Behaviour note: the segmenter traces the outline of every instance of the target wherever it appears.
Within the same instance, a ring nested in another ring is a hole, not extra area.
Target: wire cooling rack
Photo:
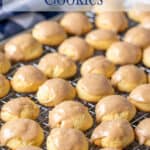
[[[40,105],[37,100],[36,95],[35,93],[27,94],[23,94],[17,93],[12,90],[11,90],[7,96],[1,99],[0,100],[0,107],[1,109],[2,105],[9,101],[10,98],[14,98],[22,96],[27,96],[31,98],[39,105],[40,109],[40,114],[37,120],[41,126],[44,130],[45,137],[45,141],[42,146],[43,150],[46,150],[46,138],[48,135],[50,131],[48,123],[48,112],[53,108],[50,108]],[[39,58],[33,61],[29,62],[22,62],[14,64],[9,72],[8,72],[7,76],[10,81],[13,75],[20,66],[30,64],[36,66],[39,61],[41,57],[48,53],[56,52],[57,51],[57,47],[55,47],[43,46],[44,51],[42,56]],[[138,112],[137,113],[135,117],[131,122],[132,127],[135,128],[138,123],[145,118],[150,117],[150,113]],[[124,150],[150,150],[150,147],[139,145],[137,141],[135,141]],[[89,111],[95,120],[95,105],[91,103],[82,101],[77,96],[76,100],[79,101],[89,108]],[[73,86],[76,86],[76,84],[79,78],[80,78],[80,75],[79,70],[77,74],[74,78],[73,78],[69,80]],[[91,135],[93,130],[97,125],[95,121],[94,122],[94,124],[92,128],[85,133],[88,138],[90,138]],[[90,21],[94,23],[95,17],[94,13],[88,12],[85,14],[89,17]],[[144,70],[147,74],[150,73],[150,69],[146,68],[143,64],[139,63],[141,64],[137,64],[140,68]],[[129,28],[130,28],[136,25],[138,23],[132,22],[134,21],[129,20]],[[90,145],[89,150],[99,150],[99,148],[91,144]],[[125,96],[129,96],[125,93],[121,93],[118,91],[116,91],[117,94]],[[95,52],[95,55],[103,55],[106,53],[102,52]],[[5,147],[0,147],[0,150],[9,150]],[[123,38],[124,34],[125,33],[121,33],[120,35],[121,39]],[[4,124],[0,119],[0,126],[2,126]],[[78,71],[80,68],[80,64],[76,64],[78,65]]]

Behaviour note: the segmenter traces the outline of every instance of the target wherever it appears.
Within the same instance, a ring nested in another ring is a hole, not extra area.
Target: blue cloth
[[[35,12],[19,13],[12,13],[8,12],[10,13],[4,13],[3,15],[0,15],[0,41],[5,39],[6,38],[7,38],[17,33],[32,27],[33,26],[40,21],[47,19],[49,19],[49,18],[58,14],[58,12],[43,12],[39,13],[41,12],[33,13]],[[1,11],[0,13],[1,14]]]
[[[0,10],[2,6],[2,0],[0,0]]]

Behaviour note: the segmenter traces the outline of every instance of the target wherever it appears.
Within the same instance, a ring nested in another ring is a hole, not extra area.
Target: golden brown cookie
[[[27,61],[32,60],[36,58],[37,58],[42,55],[43,49],[41,44],[35,39],[34,39],[30,33],[24,33],[14,37],[7,42],[4,47],[5,52],[7,57],[12,60],[15,61]]]
[[[81,98],[83,100],[91,102],[98,102],[102,97],[113,94],[114,92],[114,91],[110,82],[106,77],[102,75],[92,74],[86,74],[88,75],[84,76],[78,81],[77,85],[76,89],[77,87],[77,93],[80,99]]]
[[[22,93],[28,93],[37,91],[39,87],[46,79],[45,75],[38,69],[35,67],[30,65],[26,65],[21,67],[15,72],[11,81],[12,88],[16,91]]]
[[[41,145],[44,139],[44,135],[43,130],[38,123],[32,120],[28,119],[15,119],[17,120],[10,121],[6,123],[1,127],[0,134],[0,143],[2,146],[6,146],[11,149],[16,149],[22,146],[26,146],[30,145],[39,146]]]
[[[130,9],[132,10],[128,11],[128,17],[133,20],[137,22],[139,22],[143,21],[144,18],[150,16],[150,12],[148,11],[141,11],[137,9],[132,9],[134,10]]]
[[[143,62],[146,67],[150,68],[150,46],[148,47],[145,49],[144,48],[143,55]]]
[[[119,42],[117,42],[113,43],[107,51],[106,54],[107,59],[114,63],[114,64],[121,65],[132,64],[136,64],[140,61],[142,56],[142,52],[141,49],[134,45],[130,43],[121,41]]]
[[[60,45],[58,49],[59,53],[63,54],[67,56],[73,60],[76,61],[83,61],[93,55],[93,51],[94,52],[92,47],[83,39],[79,37],[72,37],[68,39],[67,39]]]
[[[47,150],[67,150],[65,149],[70,150],[88,150],[88,143],[87,139],[84,134],[80,131],[76,129],[68,128],[54,128],[56,129],[52,129],[50,134],[47,139]]]
[[[126,32],[124,39],[125,41],[133,44],[141,48],[145,48],[150,45],[150,37],[149,39],[150,35],[150,30],[142,27],[140,26],[136,26],[134,27],[133,27]]]
[[[94,48],[98,50],[105,50],[110,47],[111,44],[119,40],[119,36],[114,32],[110,30],[100,29],[97,29],[93,30],[86,35],[86,39],[87,43],[93,47]]]
[[[141,121],[140,121],[135,130],[135,131],[139,144],[141,145],[145,144],[144,145],[150,146],[150,132],[149,134],[150,128],[150,118],[147,118],[145,119]]]
[[[38,117],[39,113],[39,108],[30,98],[26,97],[19,97],[17,98],[13,98],[11,99],[6,103],[2,106],[0,115],[2,120],[6,122],[12,120],[18,119],[21,118],[36,119]]]
[[[35,39],[41,43],[46,45],[55,46],[60,44],[67,36],[62,26],[60,25],[55,21],[43,21],[35,25],[35,27],[33,29],[32,34]]]
[[[136,113],[136,109],[135,109],[134,105],[133,105],[128,101],[127,100],[125,97],[118,95],[110,95],[112,96],[107,96],[101,99],[100,100],[97,104],[95,109],[96,115],[96,119],[98,123],[102,122],[103,121],[119,119],[125,119],[129,121],[132,120]]]
[[[11,65],[10,61],[9,60],[5,55],[4,53],[0,52],[0,73],[3,74],[7,73],[10,69]]]
[[[64,78],[69,78],[75,75],[77,71],[77,67],[75,63],[72,60],[65,56],[58,53],[48,53],[50,54],[46,54],[43,58],[42,57],[38,65],[38,67],[46,76],[50,78],[54,77],[55,79],[55,77]]]
[[[74,99],[76,94],[75,88],[67,81],[59,78],[56,78],[48,80],[42,84],[39,88],[38,92],[37,93],[37,98],[40,103],[46,106],[54,106],[58,104],[63,101],[70,100]]]
[[[111,30],[115,32],[121,32],[127,29],[128,25],[128,20],[123,12],[118,12],[112,11],[114,12],[105,11],[103,12],[101,12],[96,18],[96,22],[95,22],[97,27],[101,29],[106,29]]]
[[[97,56],[90,58],[83,63],[80,70],[82,76],[84,76],[88,74],[96,74],[101,75],[101,74],[109,78],[114,72],[116,68],[115,65],[108,60],[103,56]]]
[[[0,74],[0,98],[1,98],[7,95],[10,89],[10,84],[8,79],[7,81],[7,79],[4,75]]]
[[[102,122],[101,124],[96,127],[92,134],[92,135],[91,139],[94,144],[105,148],[109,147],[114,148],[120,148],[120,149],[124,148],[130,144],[134,141],[134,132],[130,124],[127,120],[121,119],[116,119],[118,120],[106,121]]]
[[[145,84],[141,85],[135,88],[130,94],[128,98],[128,100],[140,110],[146,112],[150,112],[150,84]]]
[[[72,101],[67,101],[59,104],[53,109],[49,112],[49,124],[51,128],[75,128],[80,130],[85,131],[92,127],[93,123],[93,120],[91,115],[89,114],[88,109],[87,107],[86,107],[82,104],[78,102]]]
[[[112,76],[112,80],[111,80],[114,87],[115,87],[119,90],[125,92],[130,92],[139,85],[142,84],[146,83],[147,81],[147,77],[145,72],[141,69],[136,66],[132,65],[127,65],[120,67]]]
[[[69,12],[71,13],[66,13],[62,19],[61,18],[60,24],[63,26],[67,33],[69,33],[75,35],[80,35],[84,34],[88,32],[92,29],[92,25],[88,19],[89,18],[82,13],[78,12]]]
[[[24,147],[20,147],[15,150],[43,150],[41,148],[33,146],[22,146]]]

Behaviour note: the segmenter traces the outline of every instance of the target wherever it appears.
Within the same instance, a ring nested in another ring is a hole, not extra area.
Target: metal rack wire
[[[40,114],[37,120],[37,122],[39,122],[41,126],[44,130],[45,136],[45,140],[46,142],[46,138],[50,131],[48,123],[48,113],[51,108],[48,108],[43,106],[39,104],[36,98],[36,94],[35,93],[27,94],[23,94],[17,93],[12,90],[11,90],[9,94],[5,97],[0,100],[0,107],[1,109],[2,105],[9,101],[10,98],[13,98],[21,96],[26,96],[30,97],[39,105],[40,109]],[[10,71],[8,72],[7,76],[10,80],[11,79],[14,73],[20,66],[28,64],[34,65],[38,65],[37,64],[42,56],[41,57],[33,61],[24,63],[24,62],[17,63],[13,65]],[[135,118],[131,121],[131,125],[135,128],[139,121],[145,118],[150,117],[150,113],[138,112]],[[150,147],[142,146],[144,145],[140,146],[136,141],[133,143],[124,150],[150,150]],[[89,108],[89,111],[95,120],[95,105],[91,103],[85,102],[77,98],[75,99],[78,101],[79,101]],[[48,46],[43,46],[44,50],[43,56],[44,55],[48,53],[55,52],[57,51],[57,48],[53,48]],[[72,84],[74,86],[76,86],[76,84],[80,76],[79,71],[76,76],[73,78],[69,80]],[[92,132],[96,125],[97,125],[96,122],[95,122],[92,128],[85,133],[87,137],[91,138],[90,137]],[[94,22],[95,17],[93,13],[89,12],[86,13],[89,18],[91,22]],[[138,65],[142,70],[143,68],[146,73],[150,73],[150,69],[146,68],[143,64],[138,64]],[[89,150],[98,150],[99,148],[95,146],[90,144]],[[136,23],[130,20],[129,23],[129,28],[135,26],[136,24]],[[122,95],[127,96],[127,94],[125,93],[121,93],[118,91],[116,91],[116,93]],[[46,149],[45,141],[42,146],[43,150],[47,150]],[[95,55],[104,55],[104,53],[98,52],[96,52]],[[0,147],[0,150],[6,150],[8,149],[4,147]],[[3,123],[0,119],[0,126],[4,125],[3,124]],[[124,33],[121,33],[120,36],[123,37]],[[80,64],[78,64],[78,69],[80,68]]]

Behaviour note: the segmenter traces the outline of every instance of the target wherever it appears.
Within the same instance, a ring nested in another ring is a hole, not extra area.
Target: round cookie
[[[49,124],[51,128],[75,128],[80,130],[85,131],[92,127],[93,123],[93,120],[91,115],[89,114],[88,109],[87,107],[86,107],[82,104],[78,102],[72,101],[66,101],[59,104],[53,109],[49,112]]]
[[[144,48],[143,55],[143,62],[146,67],[150,68],[150,46],[148,47],[145,49]]]
[[[36,58],[37,58],[42,55],[43,49],[41,44],[35,39],[34,39],[30,33],[25,33],[18,35],[12,38],[5,44],[4,48],[6,55],[10,60],[15,61],[27,61],[32,60]]]
[[[12,88],[16,91],[22,93],[28,93],[37,91],[39,87],[46,79],[45,75],[38,69],[35,67],[30,65],[26,65],[21,67],[15,72],[11,81]]]
[[[63,26],[67,33],[75,35],[82,35],[88,32],[92,29],[92,25],[88,19],[89,18],[82,13],[78,12],[69,12],[71,13],[66,13],[62,19],[61,18],[60,24]]]
[[[106,77],[102,75],[92,74],[86,74],[88,75],[84,76],[78,81],[77,85],[76,89],[77,87],[77,93],[80,99],[81,98],[83,100],[91,102],[98,102],[102,97],[113,94],[114,92],[114,91],[110,82]]]
[[[26,146],[30,145],[39,146],[41,145],[44,139],[44,135],[43,130],[38,123],[32,120],[28,119],[15,119],[17,120],[10,121],[6,123],[1,127],[0,134],[0,142],[2,146],[6,146],[11,149],[16,149],[22,146]]]
[[[118,12],[112,11],[114,12],[105,11],[103,12],[101,12],[96,18],[96,22],[95,22],[97,27],[101,29],[106,29],[111,30],[115,32],[122,32],[126,30],[128,26],[128,20],[123,12]]]
[[[123,92],[130,92],[139,85],[142,84],[146,83],[147,81],[147,77],[145,72],[141,69],[136,66],[132,65],[127,65],[120,67],[112,76],[112,85],[118,89],[119,90]]]
[[[124,148],[130,144],[134,141],[134,132],[130,124],[127,120],[121,119],[116,119],[118,120],[106,121],[103,122],[95,128],[92,134],[91,140],[95,145],[100,146],[105,148],[109,147],[114,148],[120,148],[120,149]]]
[[[18,119],[21,118],[36,119],[38,116],[40,111],[39,108],[30,98],[26,97],[19,97],[17,98],[13,98],[11,99],[6,103],[2,106],[0,115],[2,120],[6,122],[12,120]]]
[[[76,129],[68,128],[54,128],[56,129],[52,129],[50,134],[47,139],[47,150],[67,150],[65,149],[70,150],[88,150],[88,141],[84,134],[80,131]]]
[[[124,41],[131,43],[141,48],[145,48],[150,45],[150,37],[149,39],[150,35],[150,30],[142,27],[140,26],[136,26],[134,27],[133,27],[127,31],[124,37]]]
[[[132,10],[128,11],[128,17],[133,20],[137,22],[142,22],[144,18],[150,16],[150,12],[148,11],[141,11],[137,9],[130,9]]]
[[[33,146],[23,146],[25,147],[20,147],[15,150],[43,150],[41,148]]]
[[[60,25],[55,21],[43,21],[39,23],[35,25],[35,26],[32,31],[32,34],[35,39],[41,43],[46,45],[55,46],[59,45],[60,43],[64,41],[64,38],[65,40],[67,36],[62,26]]]
[[[107,51],[106,54],[107,59],[114,63],[115,64],[119,65],[134,64],[138,64],[136,63],[140,62],[142,56],[142,52],[141,49],[134,45],[130,43],[121,41],[120,42],[116,42],[111,45]]]
[[[10,85],[9,80],[7,80],[5,76],[1,74],[0,75],[0,98],[1,98],[7,95],[10,89]]]
[[[144,84],[142,85],[141,85],[135,88],[130,94],[128,98],[128,100],[140,110],[146,112],[150,112],[150,91],[149,93],[150,89],[150,84]]]
[[[141,23],[141,26],[145,28],[150,29],[150,14],[149,16],[144,18]]]
[[[101,99],[100,100],[97,104],[95,109],[96,115],[96,119],[98,123],[102,122],[103,121],[119,119],[125,119],[129,121],[132,120],[136,113],[136,109],[135,109],[134,105],[133,105],[128,101],[127,100],[125,97],[118,95],[110,95],[112,96],[107,96]]]
[[[72,60],[65,56],[58,53],[48,53],[50,54],[46,54],[43,58],[42,57],[38,65],[38,67],[47,77],[52,78],[52,77],[55,78],[57,77],[62,78],[69,78],[75,75],[77,71],[77,67],[75,63]]]
[[[0,73],[3,74],[7,73],[10,69],[11,65],[10,61],[9,60],[5,55],[4,53],[0,52]]]
[[[98,50],[105,50],[110,47],[111,44],[119,40],[119,36],[114,32],[110,30],[100,29],[97,29],[93,30],[86,35],[86,39],[87,43],[93,47],[94,48]]]
[[[70,38],[65,40],[59,47],[58,49],[59,53],[63,54],[69,57],[70,58],[75,61],[83,61],[93,55],[94,50],[93,49],[85,40],[79,37],[70,37]]]
[[[150,135],[149,130],[150,132],[150,125],[149,127],[150,123],[150,118],[145,118],[147,119],[142,119],[144,120],[140,121],[135,130],[135,131],[139,144],[141,145],[145,144],[144,145],[150,146]]]
[[[40,103],[46,106],[54,106],[58,104],[63,101],[70,100],[74,99],[76,95],[76,92],[74,87],[67,81],[62,79],[56,78],[48,80],[42,84],[39,88],[38,92],[37,93],[37,98]]]
[[[88,74],[96,74],[101,75],[101,74],[109,78],[114,72],[116,68],[115,65],[108,60],[103,56],[97,56],[90,58],[83,63],[80,70],[81,75],[84,76]]]

